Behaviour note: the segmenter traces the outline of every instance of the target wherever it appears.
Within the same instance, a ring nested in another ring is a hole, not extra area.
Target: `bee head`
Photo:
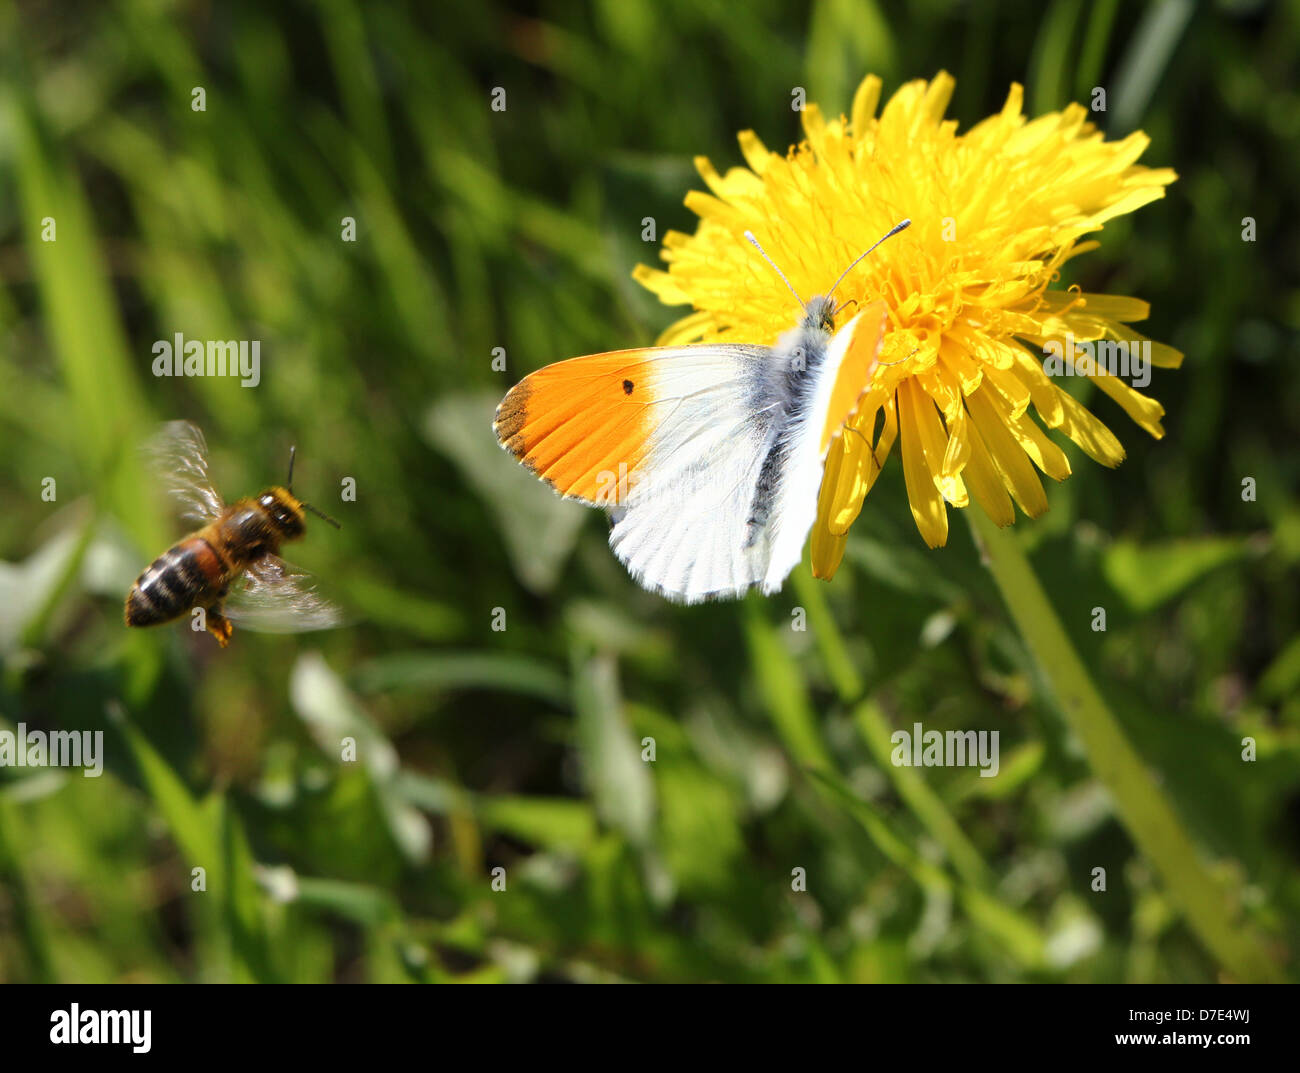
[[[337,529],[340,528],[339,523],[328,515],[304,501],[297,499],[292,492],[292,483],[294,463],[296,456],[296,447],[291,447],[290,461],[286,488],[282,489],[278,487],[271,489],[268,494],[278,493],[296,514],[296,529],[293,536],[285,536],[288,540],[302,535],[304,528],[304,521],[303,510],[310,511]]]
[[[300,538],[305,533],[305,517],[302,503],[286,489],[276,486],[266,490],[258,496],[257,502],[282,540],[288,541]]]

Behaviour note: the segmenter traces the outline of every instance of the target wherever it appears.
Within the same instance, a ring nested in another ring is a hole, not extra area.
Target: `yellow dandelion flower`
[[[784,156],[767,150],[751,130],[738,135],[746,164],[720,175],[705,157],[695,162],[711,193],[691,191],[685,204],[701,218],[694,236],[670,231],[661,254],[668,271],[639,266],[634,277],[668,304],[691,304],[695,309],[666,332],[660,343],[774,340],[792,324],[790,299],[742,236],[751,229],[800,294],[821,293],[856,256],[903,216],[914,221],[907,231],[883,244],[842,283],[838,298],[864,304],[883,297],[890,311],[878,368],[844,434],[835,441],[826,462],[812,542],[813,573],[829,579],[842,558],[848,530],[896,443],[899,448],[911,511],[924,541],[935,548],[948,540],[947,505],[966,507],[972,499],[1000,526],[1014,521],[1013,502],[1032,518],[1048,508],[1036,469],[1059,481],[1071,474],[1067,456],[1045,431],[1057,429],[1103,466],[1117,466],[1125,451],[1113,433],[1048,374],[1043,349],[1070,361],[1152,436],[1161,437],[1163,408],[1097,361],[1083,362],[1093,344],[1142,343],[1155,367],[1177,368],[1183,355],[1127,326],[1148,316],[1148,304],[1136,298],[1048,289],[1064,261],[1099,244],[1080,240],[1109,220],[1161,197],[1176,173],[1135,164],[1150,141],[1141,131],[1108,143],[1079,104],[1028,121],[1022,114],[1023,87],[1013,84],[1002,110],[959,135],[956,121],[943,119],[955,81],[942,71],[932,81],[917,80],[901,87],[876,116],[882,81],[869,75],[856,92],[850,117],[827,121],[814,104],[802,113],[805,140]]]

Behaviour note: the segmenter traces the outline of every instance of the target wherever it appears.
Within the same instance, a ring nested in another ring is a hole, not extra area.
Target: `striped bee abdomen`
[[[219,556],[207,540],[196,535],[181,541],[159,557],[143,571],[128,594],[125,610],[125,621],[128,626],[148,626],[163,623],[175,618],[195,606],[204,606],[222,595],[226,570]]]

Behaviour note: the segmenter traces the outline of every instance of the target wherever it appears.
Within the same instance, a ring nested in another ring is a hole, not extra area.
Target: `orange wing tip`
[[[529,396],[532,392],[527,377],[509,391],[498,406],[494,417],[493,428],[501,446],[522,462],[527,451],[527,444],[522,430],[527,422]]]
[[[655,398],[653,369],[646,349],[635,349],[586,356],[551,365],[532,373],[508,392],[496,410],[493,429],[500,443],[513,457],[562,496],[596,504],[609,494],[609,484],[639,470],[647,451],[652,418],[645,404]]]

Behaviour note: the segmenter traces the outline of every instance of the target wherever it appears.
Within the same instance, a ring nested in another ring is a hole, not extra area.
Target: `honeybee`
[[[223,649],[229,644],[235,622],[253,631],[294,632],[331,628],[341,623],[340,611],[316,593],[311,576],[288,565],[278,555],[281,544],[304,536],[306,510],[338,528],[338,523],[292,493],[294,448],[291,452],[287,485],[269,487],[258,495],[225,505],[208,478],[206,442],[201,431],[189,421],[172,421],[147,445],[152,465],[187,520],[203,525],[158,557],[138,576],[125,601],[125,623],[134,628],[170,622],[197,607],[204,609],[206,626]]]

